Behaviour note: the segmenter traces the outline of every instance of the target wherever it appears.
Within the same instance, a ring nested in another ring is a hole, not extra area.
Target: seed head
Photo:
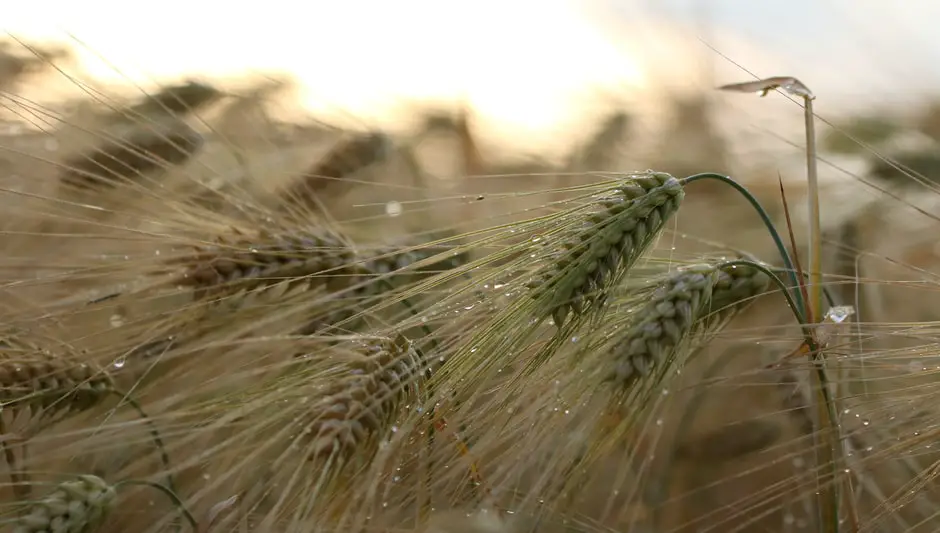
[[[720,278],[720,272],[714,265],[695,265],[681,270],[668,278],[653,292],[649,301],[637,314],[639,322],[629,328],[626,334],[611,347],[610,354],[616,365],[611,379],[623,385],[629,384],[638,377],[648,375],[654,366],[669,360],[675,349],[688,335],[711,301],[713,290]]]
[[[547,298],[547,310],[560,328],[570,313],[581,314],[585,303],[601,301],[610,283],[628,270],[661,231],[665,223],[677,210],[684,195],[681,182],[667,173],[651,173],[645,176],[628,180],[614,192],[601,198],[599,204],[602,208],[585,219],[583,224],[562,246],[562,254],[530,287],[534,289],[531,296],[536,299]]]
[[[354,284],[361,269],[355,265],[356,253],[338,237],[316,230],[277,234],[262,232],[254,238],[243,236],[231,239],[221,239],[218,246],[200,249],[193,255],[183,260],[186,265],[186,271],[176,282],[181,285],[193,287],[198,298],[246,290],[268,287],[279,283],[298,284],[320,284],[330,286],[348,286]]]
[[[718,285],[714,286],[709,312],[717,313],[724,318],[728,318],[740,310],[755,297],[767,291],[770,287],[771,279],[767,274],[756,268],[743,264],[720,266]],[[757,262],[753,258],[745,257],[748,259]]]
[[[628,329],[626,334],[612,346],[610,355],[616,362],[616,368],[612,377],[614,381],[626,385],[638,377],[648,375],[654,366],[670,360],[674,357],[676,348],[694,331],[700,320],[712,313],[717,313],[725,322],[751,298],[767,290],[771,279],[760,270],[746,265],[702,264],[686,267],[671,275],[653,292],[649,301],[637,314],[639,321]]]
[[[310,412],[311,420],[304,431],[312,438],[311,453],[313,457],[325,457],[335,454],[348,457],[377,436],[389,429],[401,400],[415,385],[423,369],[417,353],[406,339],[400,337],[396,339],[384,339],[365,343],[359,348],[357,357],[345,363],[347,374],[333,382],[319,395]]]
[[[12,533],[46,533],[50,532],[75,533],[92,533],[105,519],[116,496],[114,488],[98,477],[91,475],[81,475],[78,479],[61,483],[52,493],[30,507],[28,513],[15,521]]]
[[[88,409],[96,405],[114,389],[109,377],[102,371],[84,363],[80,363],[56,356],[42,349],[14,339],[5,339],[0,342],[0,403],[14,408],[25,405],[38,409],[73,410],[79,411]]]

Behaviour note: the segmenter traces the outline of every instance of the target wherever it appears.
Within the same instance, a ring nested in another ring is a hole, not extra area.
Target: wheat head
[[[387,158],[390,145],[390,137],[380,132],[374,132],[355,136],[339,143],[305,173],[292,185],[283,192],[282,197],[288,204],[314,212],[322,211],[322,204],[328,192],[332,197],[347,191],[352,185],[346,178],[358,171],[374,164],[381,162]]]
[[[188,160],[203,147],[204,141],[200,134],[185,124],[175,122],[153,131],[139,131],[130,133],[115,140],[106,142],[92,151],[72,158],[63,163],[66,168],[61,177],[62,184],[78,189],[104,189],[113,188],[123,182],[142,181],[146,175],[173,165],[180,165]]]

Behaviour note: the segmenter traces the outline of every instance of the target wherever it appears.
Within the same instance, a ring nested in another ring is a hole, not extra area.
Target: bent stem
[[[732,187],[748,201],[760,217],[772,239],[784,264],[786,272],[793,287],[793,294],[799,309],[803,309],[803,298],[799,290],[796,272],[787,248],[766,211],[757,199],[745,187],[728,176],[715,173],[699,173],[679,180],[685,185],[704,179],[712,179],[720,181]],[[788,294],[791,289],[783,288]]]
[[[148,487],[157,490],[167,496],[177,508],[181,514],[191,526],[194,532],[199,530],[198,523],[179,497],[174,491],[158,483],[142,480],[123,480],[114,485],[115,490],[124,485],[139,486]]]
[[[173,480],[170,460],[164,444],[156,425],[143,409],[141,405],[133,398],[115,389],[112,394],[119,396],[121,400],[131,406],[138,414],[138,415],[147,426],[152,439],[160,454],[161,460],[166,470],[166,476],[167,490],[174,492],[176,491]]]

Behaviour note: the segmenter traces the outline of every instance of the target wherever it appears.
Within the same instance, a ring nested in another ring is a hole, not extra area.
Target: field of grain
[[[473,108],[419,107],[408,131],[331,126],[306,115],[282,116],[292,99],[286,80],[247,80],[227,87],[199,79],[133,94],[72,82],[73,98],[38,97],[68,53],[10,43],[0,49],[0,490],[0,530],[15,532],[506,532],[933,532],[938,526],[935,388],[938,269],[936,172],[939,113],[926,104],[914,116],[847,117],[819,122],[819,166],[824,307],[808,318],[798,283],[812,249],[802,144],[767,160],[742,157],[714,123],[726,98],[757,99],[755,95],[682,94],[670,99],[656,136],[639,139],[635,109],[612,107],[589,132],[573,132],[556,158],[499,152],[481,143]],[[781,251],[745,196],[718,179],[685,179],[702,172],[730,176],[749,190],[781,237]]]

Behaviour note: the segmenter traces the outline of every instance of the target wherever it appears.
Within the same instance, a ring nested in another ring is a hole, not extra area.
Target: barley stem
[[[785,293],[792,290],[799,309],[803,308],[803,300],[798,288],[796,273],[791,257],[783,241],[768,214],[761,204],[745,187],[728,176],[715,173],[701,173],[679,180],[685,185],[704,179],[714,179],[722,182],[738,191],[752,206],[760,217],[772,239],[784,264],[787,274],[794,289],[784,289]]]
[[[816,153],[816,141],[812,95],[803,95],[806,143],[809,219],[809,253],[810,275],[809,287],[811,316],[821,319],[822,299],[820,290],[822,286],[821,259],[821,228]]]
[[[142,420],[148,427],[149,432],[160,454],[161,460],[166,470],[166,481],[168,489],[172,491],[176,491],[173,479],[170,460],[164,444],[157,428],[154,422],[147,414],[137,400],[115,389],[111,392],[120,398],[122,402],[125,402],[134,409]]]
[[[116,491],[122,485],[141,486],[148,487],[157,490],[167,496],[176,507],[192,528],[194,532],[199,530],[198,523],[177,494],[171,489],[157,483],[144,480],[124,480],[116,483],[113,487]]]

